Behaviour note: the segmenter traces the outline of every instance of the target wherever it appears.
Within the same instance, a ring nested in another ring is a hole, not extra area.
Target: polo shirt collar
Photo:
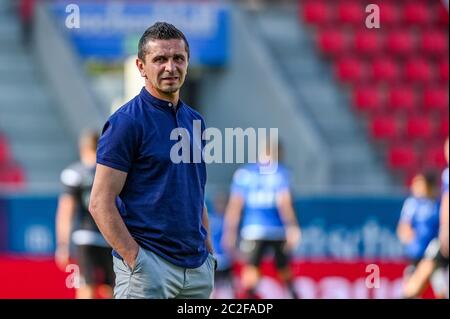
[[[140,95],[142,98],[151,104],[155,106],[157,106],[164,109],[165,110],[172,111],[173,109],[173,103],[157,98],[150,94],[144,86],[141,90]],[[176,107],[177,107],[178,110],[183,104],[183,103],[180,98]]]

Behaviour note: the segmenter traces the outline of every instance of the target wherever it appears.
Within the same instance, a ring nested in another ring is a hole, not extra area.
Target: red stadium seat
[[[449,81],[449,63],[448,58],[447,58],[440,61],[438,66],[439,70],[439,79],[442,81]]]
[[[332,13],[331,8],[326,1],[315,0],[313,1],[308,1],[301,7],[302,11],[302,15],[305,22],[309,24],[316,25],[325,25],[331,21]]]
[[[403,171],[410,170],[418,166],[418,158],[415,150],[412,146],[408,145],[398,145],[394,146],[391,146],[388,151],[388,163],[391,168],[405,170]]]
[[[380,10],[380,21],[381,25],[386,26],[392,26],[400,23],[401,19],[400,12],[398,8],[395,4],[395,2],[389,1],[380,1],[376,3],[379,6]]]
[[[387,40],[386,44],[388,52],[395,55],[407,55],[411,54],[414,50],[415,45],[414,42],[414,38],[411,32],[407,30],[399,30],[391,32],[387,36]]]
[[[336,67],[335,71],[338,79],[343,82],[355,82],[360,81],[364,78],[365,74],[364,66],[362,62],[358,59],[354,57],[346,57],[341,59],[336,63]]]
[[[408,23],[412,25],[417,25],[424,26],[431,23],[432,19],[431,13],[429,9],[429,5],[425,3],[421,2],[415,2],[411,1],[407,2],[403,5],[403,12],[404,22]]]
[[[442,2],[443,1],[438,1],[436,5],[438,6],[437,11],[437,20],[438,24],[448,27],[449,23],[449,12]]]
[[[338,29],[328,29],[323,31],[319,33],[318,38],[318,44],[320,49],[324,54],[332,56],[336,56],[346,51],[346,38],[343,32]]]
[[[423,52],[431,56],[448,56],[448,38],[444,32],[440,30],[432,30],[430,31],[424,31],[421,36],[420,41],[420,47]]]
[[[398,64],[392,59],[388,57],[381,57],[374,59],[370,67],[371,73],[372,78],[376,81],[380,81],[392,83],[397,81],[400,77],[400,74]]]
[[[441,170],[446,167],[447,163],[445,158],[444,151],[442,144],[436,144],[438,145],[433,145],[427,146],[423,159],[423,166],[429,169],[436,169],[440,171]]]
[[[431,121],[428,117],[424,116],[414,116],[408,118],[406,122],[406,136],[410,139],[414,140],[419,139],[427,140],[432,138],[433,133],[433,129]]]
[[[370,128],[371,134],[375,139],[380,140],[392,140],[397,138],[399,134],[399,124],[396,118],[392,116],[388,115],[380,115],[382,116],[377,116],[372,119],[370,123]]]
[[[439,123],[438,132],[440,138],[445,138],[449,136],[449,118],[447,117],[442,117]]]
[[[24,173],[20,166],[16,164],[12,163],[9,164],[4,166],[0,170],[0,183],[11,184],[9,185],[18,186],[23,185],[23,184],[25,180]]]
[[[355,51],[359,54],[367,56],[368,55],[375,55],[379,54],[379,52],[383,50],[381,35],[377,29],[373,31],[363,29],[356,32],[353,37],[353,44]]]
[[[446,111],[449,107],[449,95],[448,88],[442,87],[432,87],[424,90],[423,97],[423,104],[425,109],[430,110]]]
[[[422,82],[426,83],[431,81],[433,76],[432,66],[428,61],[422,58],[411,58],[405,63],[404,67],[404,71],[405,79],[411,82]]]
[[[337,6],[337,11],[339,22],[343,24],[348,24],[356,26],[363,26],[365,22],[365,6],[361,2],[353,1],[340,1]]]
[[[417,176],[418,172],[419,172],[422,170],[418,168],[412,168],[405,172],[404,177],[404,186],[408,188],[409,190],[410,186],[411,188],[412,182],[415,176]]]
[[[415,92],[413,88],[408,86],[403,86],[390,89],[388,93],[388,107],[392,108],[392,110],[413,111],[416,106],[416,99]]]
[[[353,93],[353,104],[358,110],[372,112],[376,111],[381,110],[383,104],[382,99],[381,93],[376,87],[370,86],[363,86],[354,88]]]
[[[0,135],[0,166],[1,168],[3,164],[4,165],[9,161],[10,157],[10,153],[8,144],[6,139],[4,136]]]

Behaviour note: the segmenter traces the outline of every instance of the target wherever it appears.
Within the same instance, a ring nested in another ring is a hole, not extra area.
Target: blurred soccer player
[[[187,146],[190,154],[202,148],[201,141],[195,141],[194,123],[202,124],[198,131],[204,131],[205,125],[202,116],[180,99],[180,91],[187,73],[189,61],[189,45],[183,33],[170,23],[158,22],[145,31],[139,42],[136,64],[145,84],[140,93],[116,111],[108,120],[104,127],[97,151],[97,167],[90,205],[90,211],[103,234],[113,248],[113,259],[116,282],[114,293],[115,298],[163,299],[172,298],[209,298],[214,284],[214,272],[216,264],[209,236],[208,214],[205,205],[206,166],[203,160],[186,162],[175,159],[172,151],[178,142],[184,142],[194,135],[194,139]],[[182,133],[190,134],[186,138]]]
[[[400,240],[405,246],[405,252],[411,263],[411,264],[405,271],[405,281],[407,281],[416,268],[419,262],[422,258],[429,243],[437,236],[438,232],[439,218],[437,208],[437,202],[435,197],[436,179],[432,174],[418,174],[413,179],[411,185],[411,196],[406,199],[403,206],[399,222],[397,229],[397,233]]]
[[[262,174],[260,168],[271,159],[276,161],[281,155],[279,148],[270,154],[269,149],[263,151],[259,158],[259,163],[246,165],[235,172],[232,183],[230,197],[225,216],[225,226],[224,243],[227,248],[231,250],[235,248],[241,223],[240,236],[243,240],[240,246],[248,258],[242,272],[242,284],[245,290],[245,298],[258,298],[256,291],[260,278],[260,264],[266,252],[272,249],[275,254],[275,262],[280,277],[294,298],[298,298],[293,285],[292,276],[289,266],[289,254],[296,246],[300,239],[300,229],[292,203],[292,199],[289,184],[288,172],[284,166],[279,163],[276,172],[271,174]]]
[[[441,251],[444,257],[449,258],[449,170],[448,166],[449,160],[449,138],[447,138],[445,142],[444,150],[445,156],[447,163],[447,168],[443,171],[442,176],[442,193],[441,200],[440,223],[440,230],[439,237],[440,241]]]
[[[82,299],[90,299],[95,297],[96,288],[100,284],[101,295],[108,298],[112,297],[112,288],[114,281],[114,277],[111,260],[111,249],[98,229],[88,210],[89,198],[95,173],[96,153],[98,134],[94,132],[86,132],[80,137],[79,144],[80,161],[69,166],[61,173],[61,180],[64,187],[64,192],[59,198],[56,222],[57,238],[57,245],[55,258],[58,265],[63,271],[69,262],[71,239],[75,247],[76,258],[80,268],[80,287],[76,293],[76,297]]]
[[[405,297],[410,298],[414,298],[420,296],[425,289],[429,280],[431,281],[435,295],[439,298],[448,298],[449,292],[448,261],[448,168],[442,173],[442,187],[440,209],[438,212],[438,216],[440,223],[438,232],[439,238],[435,238],[428,244],[423,257],[418,264],[414,272],[406,283],[404,291]],[[445,154],[448,163],[448,138],[445,144]]]

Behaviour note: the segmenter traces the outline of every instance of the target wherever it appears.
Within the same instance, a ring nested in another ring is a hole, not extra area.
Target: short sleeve
[[[132,118],[125,114],[121,113],[117,113],[110,117],[110,118],[104,126],[101,136],[98,143],[97,154],[97,163],[116,169],[126,172],[128,172],[137,154],[139,146],[139,129],[138,125]]]
[[[415,201],[413,198],[410,198],[406,199],[403,205],[400,217],[400,221],[404,223],[411,223],[414,214],[416,203],[415,205]]]
[[[231,187],[231,191],[230,191],[232,195],[239,195],[245,197],[246,192],[247,192],[249,181],[251,177],[249,171],[245,169],[239,169],[234,173]]]
[[[61,172],[60,179],[63,186],[63,192],[66,194],[74,195],[74,196],[79,192],[82,182],[82,177],[80,173],[75,169],[70,167],[65,169]]]

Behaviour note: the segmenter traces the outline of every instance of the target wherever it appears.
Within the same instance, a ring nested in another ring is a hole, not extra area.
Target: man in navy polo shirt
[[[171,158],[173,148],[182,140],[189,150],[188,154],[194,154],[200,142],[188,138],[195,135],[195,122],[201,123],[201,132],[205,129],[204,120],[198,113],[180,100],[179,91],[184,82],[189,62],[189,46],[184,34],[171,24],[158,22],[146,30],[140,39],[136,63],[146,85],[137,96],[117,110],[108,120],[103,129],[97,151],[97,166],[90,204],[90,211],[103,235],[113,248],[113,260],[116,279],[114,298],[209,298],[213,286],[215,262],[209,237],[207,213],[204,203],[204,195],[206,180],[206,168],[203,159],[195,161],[190,155],[187,160],[179,161]]]

